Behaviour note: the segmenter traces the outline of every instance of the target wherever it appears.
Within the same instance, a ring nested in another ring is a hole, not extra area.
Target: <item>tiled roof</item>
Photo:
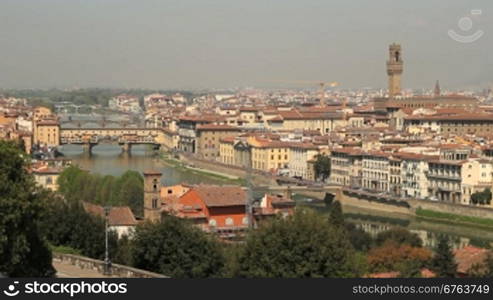
[[[236,186],[217,186],[201,185],[193,188],[191,191],[195,191],[198,195],[204,202],[207,207],[217,207],[238,206],[246,204],[246,199],[247,195],[244,189],[240,187]]]
[[[198,125],[197,128],[198,131],[202,130],[225,131],[240,131],[240,129],[238,127],[227,125],[206,124],[205,124],[203,125]]]
[[[467,246],[460,249],[456,249],[454,252],[455,260],[457,264],[457,272],[465,274],[470,270],[473,265],[483,263],[487,256],[489,251],[487,249],[474,247],[475,246]]]
[[[132,212],[128,206],[121,206],[119,207],[111,207],[108,217],[109,225],[112,226],[134,226],[138,224]],[[105,212],[102,206],[86,202],[83,202],[83,206],[86,212],[103,218],[105,217]]]

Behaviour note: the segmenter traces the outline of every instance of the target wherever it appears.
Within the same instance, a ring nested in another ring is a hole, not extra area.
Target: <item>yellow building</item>
[[[35,127],[33,138],[34,136],[34,144],[50,146],[59,146],[60,142],[60,127],[58,121],[54,119],[43,119],[34,123],[34,129]]]
[[[167,128],[165,128],[161,131],[163,131],[163,144],[166,149],[171,150],[178,149],[179,137],[178,132]]]
[[[236,165],[235,163],[234,150],[234,137],[225,137],[227,138],[222,138],[219,143],[220,151],[220,162],[224,164],[231,165]]]
[[[253,169],[269,172],[277,172],[283,169],[287,169],[289,164],[290,148],[290,143],[280,141],[276,140],[271,140],[263,138],[255,137],[251,137],[248,139],[248,143],[251,147],[251,155],[252,165]]]
[[[32,173],[37,184],[42,187],[48,189],[52,191],[57,191],[58,189],[58,185],[57,181],[59,176],[63,170],[63,169],[64,168],[43,166],[43,167],[36,169],[33,170]]]

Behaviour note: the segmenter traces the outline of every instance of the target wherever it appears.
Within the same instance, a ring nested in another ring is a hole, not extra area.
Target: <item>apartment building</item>
[[[221,161],[220,154],[220,140],[224,138],[237,136],[240,132],[240,128],[232,126],[227,125],[206,124],[202,125],[198,125],[196,129],[196,133],[197,147],[196,152],[201,158],[209,160],[214,160]]]
[[[429,183],[427,175],[428,175],[428,160],[437,159],[437,156],[428,156],[420,154],[410,153],[401,153],[398,154],[401,161],[400,175],[401,179],[401,196],[404,198],[425,199],[429,197]]]
[[[308,161],[314,158],[319,152],[317,146],[311,143],[293,143],[289,149],[289,175],[292,177],[299,177],[303,179],[307,179],[310,177],[308,165]]]
[[[431,160],[428,165],[429,167],[428,175],[429,187],[429,195],[434,199],[441,201],[455,203],[461,203],[461,191],[462,171],[462,167],[465,161],[445,160],[442,159],[438,160]]]
[[[492,189],[493,183],[493,161],[490,159],[479,158],[470,159],[463,164],[461,176],[461,187],[462,191],[461,198],[461,204],[468,205],[473,204],[471,198],[472,194],[483,191],[486,189]]]
[[[390,176],[390,154],[378,151],[374,151],[363,154],[362,159],[362,188],[371,192],[382,193],[388,193],[390,190],[389,180]]]
[[[273,140],[260,137],[249,137],[248,142],[251,147],[251,153],[252,167],[255,169],[268,172],[278,172],[284,169],[287,169],[289,165],[290,143],[277,140]]]
[[[359,148],[346,147],[344,148],[337,148],[331,149],[331,173],[329,181],[332,183],[357,188],[361,187],[362,169],[362,150]]]

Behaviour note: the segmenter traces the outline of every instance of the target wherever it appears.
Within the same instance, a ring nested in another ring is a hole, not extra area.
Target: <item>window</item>
[[[227,219],[226,217],[225,223],[227,226],[231,226],[234,225],[234,220],[232,218],[228,217]]]
[[[170,194],[172,194],[172,190],[170,189],[168,189],[167,193]]]
[[[217,227],[217,223],[215,219],[210,219],[209,222],[209,226],[215,227],[216,225]]]
[[[158,204],[158,200],[155,198],[153,198],[152,201],[152,208],[155,209],[157,208]]]
[[[157,179],[153,179],[153,191],[156,192],[157,191],[157,187],[158,183]]]

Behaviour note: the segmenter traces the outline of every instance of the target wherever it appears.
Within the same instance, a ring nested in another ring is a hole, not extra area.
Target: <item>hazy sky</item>
[[[386,87],[385,63],[388,53],[388,44],[395,41],[402,44],[405,64],[403,86],[412,88],[431,87],[438,78],[444,88],[469,87],[485,87],[493,85],[493,1],[488,0],[273,0],[10,0],[0,0],[0,88],[102,87],[155,88],[223,88],[240,86],[275,87],[291,86],[290,81],[309,80],[340,81],[341,88]],[[472,43],[462,43],[452,40],[446,32],[451,29],[463,35],[470,35],[478,30],[484,30],[484,36]],[[471,9],[481,9],[483,14],[472,16],[474,26],[468,31],[462,31],[458,26],[459,18],[471,15]]]

